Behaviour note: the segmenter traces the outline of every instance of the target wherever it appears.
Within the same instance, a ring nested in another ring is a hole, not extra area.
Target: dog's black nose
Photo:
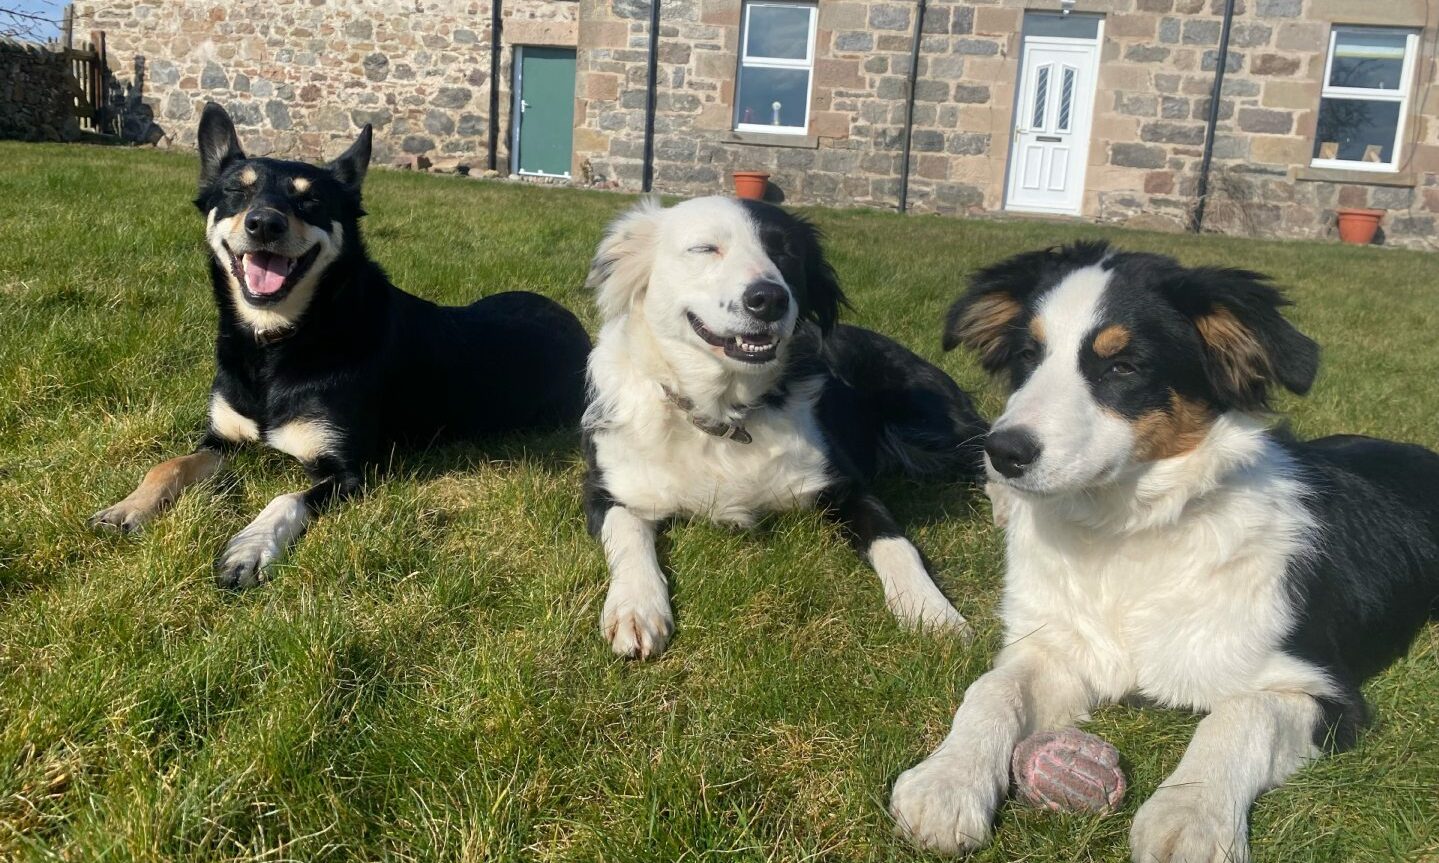
[[[250,211],[246,216],[244,221],[246,232],[252,239],[262,243],[272,242],[284,236],[288,229],[288,220],[286,216],[277,210],[268,208],[258,208]]]
[[[992,432],[986,439],[985,450],[995,470],[1005,477],[1012,479],[1023,475],[1027,470],[1040,456],[1041,446],[1032,433],[1022,427]]]
[[[789,294],[784,286],[772,281],[765,280],[752,283],[746,288],[742,296],[742,301],[745,308],[751,315],[765,322],[773,322],[782,319],[787,313],[789,306]]]

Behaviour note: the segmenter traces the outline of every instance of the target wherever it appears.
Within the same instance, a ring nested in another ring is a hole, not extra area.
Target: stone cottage
[[[1210,151],[1203,228],[1250,235],[1330,237],[1338,207],[1383,209],[1386,243],[1439,249],[1439,93],[1434,87],[1439,16],[1431,22],[1424,0],[660,0],[656,29],[650,0],[500,0],[499,65],[491,64],[493,0],[233,0],[97,0],[75,6],[86,27],[105,30],[116,65],[173,141],[188,143],[204,100],[226,103],[252,148],[302,156],[331,155],[366,122],[374,123],[383,159],[407,154],[462,161],[550,181],[682,194],[721,192],[735,169],[767,171],[776,196],[790,202],[895,207],[902,196],[915,211],[1035,213],[1167,229],[1192,225],[1206,150]],[[1226,34],[1222,90],[1210,114]]]

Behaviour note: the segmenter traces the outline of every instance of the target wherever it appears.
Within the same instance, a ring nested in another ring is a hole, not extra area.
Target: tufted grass
[[[237,597],[216,592],[208,578],[214,552],[272,496],[303,487],[300,468],[274,453],[248,452],[138,537],[99,536],[83,527],[86,515],[126,494],[151,463],[188,449],[203,419],[214,324],[187,155],[0,143],[0,853],[0,859],[89,861],[574,860],[912,860],[918,856],[893,838],[884,807],[892,779],[940,740],[964,688],[984,669],[998,642],[994,614],[1002,560],[986,502],[957,490],[897,482],[883,489],[981,635],[974,647],[901,631],[885,613],[874,578],[830,526],[810,513],[773,518],[752,535],[696,523],[675,525],[664,540],[680,631],[659,662],[616,662],[597,633],[605,579],[602,554],[583,532],[575,435],[570,432],[434,451],[395,465],[364,500],[318,521],[265,588]],[[1200,263],[1258,267],[1292,288],[1295,318],[1325,346],[1325,367],[1312,397],[1282,402],[1299,433],[1362,432],[1439,445],[1439,258],[1400,251],[1128,232],[1072,223],[907,218],[871,211],[813,210],[856,307],[851,319],[893,334],[948,369],[993,415],[1002,398],[968,357],[938,352],[938,318],[973,268],[1014,252],[1071,238],[1100,236]],[[368,242],[401,287],[452,303],[502,289],[529,288],[555,297],[597,324],[581,285],[588,256],[604,223],[630,200],[620,196],[377,171],[369,183]],[[1316,765],[1258,803],[1252,819],[1256,861],[1426,861],[1439,858],[1439,628],[1429,627],[1406,658],[1367,687],[1380,722],[1355,751]],[[1123,811],[1110,817],[1057,816],[1007,807],[982,861],[1122,861],[1133,811],[1177,762],[1196,719],[1178,712],[1109,707],[1089,725],[1124,751],[1133,789]]]

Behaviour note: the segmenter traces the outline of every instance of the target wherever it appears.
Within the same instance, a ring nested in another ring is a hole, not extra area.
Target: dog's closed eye
[[[719,254],[720,250],[716,245],[710,244],[699,244],[688,248],[688,252],[694,254],[706,255]]]

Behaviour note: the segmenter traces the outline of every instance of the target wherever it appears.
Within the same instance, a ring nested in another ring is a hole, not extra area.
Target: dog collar
[[[288,326],[279,329],[263,331],[254,330],[253,334],[257,343],[262,346],[269,346],[284,340],[293,335],[297,328],[293,326]]]
[[[668,402],[685,413],[689,421],[697,428],[710,435],[731,440],[743,444],[750,444],[753,439],[742,423],[717,421],[699,415],[694,412],[694,401],[661,384],[662,389]],[[750,410],[746,407],[741,410]]]

